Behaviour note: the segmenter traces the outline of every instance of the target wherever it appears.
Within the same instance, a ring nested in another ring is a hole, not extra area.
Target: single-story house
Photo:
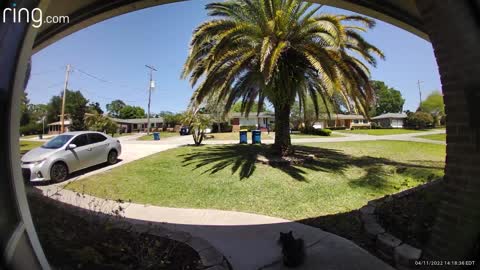
[[[47,125],[48,127],[48,133],[49,135],[53,135],[60,134],[61,132],[61,121],[57,121],[59,122],[54,122]],[[64,126],[65,132],[68,132],[71,124],[71,121],[66,119],[64,121]]]
[[[403,128],[404,126],[405,120],[408,116],[404,113],[387,113],[372,118],[373,122],[377,123],[380,126],[384,128]]]
[[[112,120],[118,124],[120,132],[123,133],[127,133],[138,132],[147,131],[148,123],[148,119],[146,118],[130,119],[125,119],[111,118]],[[160,129],[158,128],[163,128],[164,119],[161,117],[157,118],[150,118],[150,126],[151,130]]]
[[[274,113],[266,112],[262,112],[258,114],[258,116],[256,112],[251,112],[248,117],[247,117],[241,113],[234,112],[229,114],[229,121],[232,126],[232,131],[237,132],[243,127],[248,126],[256,126],[258,129],[266,131],[275,121],[275,117]]]
[[[313,127],[318,129],[319,128],[325,128],[348,129],[366,127],[370,127],[371,123],[364,116],[355,114],[335,114],[331,113],[329,118],[329,114],[322,114],[319,116],[319,120],[314,123]]]

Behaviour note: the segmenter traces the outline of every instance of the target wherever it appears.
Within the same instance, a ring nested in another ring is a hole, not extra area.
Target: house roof
[[[323,113],[319,115],[319,119],[322,120],[362,120],[366,118],[362,115],[352,114],[339,114],[331,113],[330,116],[326,113]]]
[[[260,112],[257,117],[257,112],[250,112],[248,118],[265,117],[273,117],[275,116],[274,113],[270,112]],[[229,116],[231,118],[247,118],[246,116],[239,112],[232,112],[234,113],[230,113]]]
[[[59,122],[53,122],[48,124],[47,126],[60,125],[61,125],[61,121],[57,121]],[[64,120],[64,125],[70,125],[71,123],[71,121],[69,120]]]
[[[148,119],[146,118],[127,119],[110,118],[114,121],[118,123],[138,124],[143,124],[148,122]],[[158,117],[160,118],[150,118],[150,123],[163,123],[164,121],[162,117]]]
[[[385,119],[402,119],[407,118],[407,115],[404,113],[386,113],[372,118],[372,120]]]

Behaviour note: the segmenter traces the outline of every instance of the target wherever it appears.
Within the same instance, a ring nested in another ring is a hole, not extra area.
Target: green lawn
[[[19,140],[20,148],[20,154],[23,155],[27,152],[34,148],[38,147],[44,144],[46,142],[34,141],[25,141],[21,140],[20,142]]]
[[[160,140],[167,138],[178,136],[180,136],[179,133],[175,132],[159,132],[160,134]],[[146,135],[139,138],[138,139],[138,140],[147,141],[153,141],[153,131],[150,135]]]
[[[421,138],[433,140],[442,141],[446,141],[446,134],[431,134],[433,135],[429,135],[417,136],[415,137]]]
[[[346,133],[362,134],[378,136],[387,135],[407,134],[410,133],[420,133],[425,131],[427,130],[420,130],[404,129],[398,128],[400,129],[366,129],[346,130],[340,130],[337,132]]]
[[[300,166],[270,166],[256,162],[257,154],[268,155],[268,146],[258,145],[187,146],[160,153],[90,177],[80,181],[71,182],[66,188],[105,198],[129,200],[135,202],[170,207],[223,209],[263,214],[295,220],[346,212],[363,206],[370,200],[408,188],[442,176],[445,156],[445,146],[425,143],[390,141],[366,141],[364,142],[318,143],[297,146],[297,151],[315,155],[315,160]]]

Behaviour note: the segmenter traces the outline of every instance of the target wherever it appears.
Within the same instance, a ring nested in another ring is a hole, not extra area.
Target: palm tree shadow
[[[307,181],[306,176],[309,170],[327,172],[333,172],[343,174],[345,170],[351,167],[357,167],[363,169],[368,173],[364,176],[352,181],[352,185],[362,187],[380,188],[384,186],[389,178],[389,174],[382,172],[381,166],[386,165],[390,165],[394,166],[398,173],[409,173],[403,168],[435,169],[439,166],[417,164],[403,163],[384,158],[380,158],[367,156],[357,157],[346,154],[342,151],[324,148],[305,146],[295,146],[295,154],[292,158],[302,158],[305,160],[298,164],[287,162],[261,162],[267,160],[267,161],[278,160],[269,146],[263,145],[224,145],[220,146],[208,146],[199,148],[195,152],[181,155],[183,166],[194,166],[194,170],[198,170],[203,169],[202,174],[214,174],[226,169],[230,169],[232,175],[238,173],[241,180],[250,178],[257,168],[257,164],[263,164],[279,170],[287,174],[294,179],[300,181]]]

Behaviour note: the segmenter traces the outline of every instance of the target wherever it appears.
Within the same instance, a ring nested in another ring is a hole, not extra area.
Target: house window
[[[368,124],[368,120],[363,120],[364,125],[365,124]]]
[[[138,127],[138,125],[137,124],[133,124],[133,129],[137,129]]]
[[[357,124],[359,123],[359,120],[353,120],[354,123]]]

